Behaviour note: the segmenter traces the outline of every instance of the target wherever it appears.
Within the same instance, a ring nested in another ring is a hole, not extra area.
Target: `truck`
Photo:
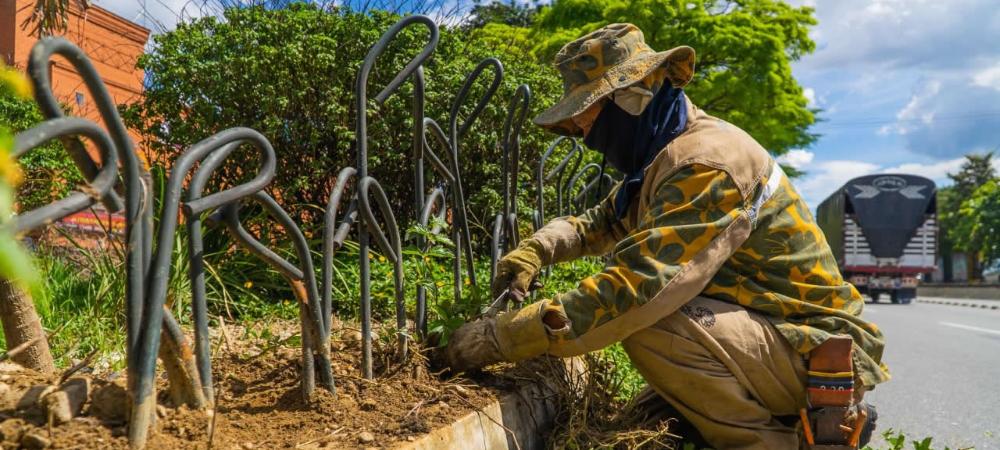
[[[873,302],[878,302],[882,294],[888,294],[892,303],[908,304],[915,298],[920,281],[935,270],[937,254],[938,230],[936,214],[936,187],[933,181],[924,177],[906,174],[876,174],[854,178],[835,191],[817,207],[817,222],[824,233],[844,277]]]

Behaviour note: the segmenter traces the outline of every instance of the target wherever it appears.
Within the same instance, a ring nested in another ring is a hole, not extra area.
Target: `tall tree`
[[[953,181],[947,202],[939,203],[939,214],[942,228],[945,232],[949,241],[954,244],[954,248],[965,252],[969,279],[980,279],[983,266],[982,262],[984,239],[990,227],[980,222],[988,219],[989,212],[981,212],[976,210],[991,204],[989,199],[992,193],[980,193],[976,196],[978,190],[996,179],[996,170],[993,165],[993,152],[982,154],[974,154],[966,155],[966,159],[957,173],[947,175]]]
[[[971,196],[962,202],[959,214],[962,219],[960,229],[963,242],[966,247],[975,249],[977,256],[986,264],[1000,259],[1000,180],[991,179],[974,190]]]
[[[794,7],[778,0],[556,0],[539,13],[533,32],[536,55],[547,63],[563,44],[599,27],[614,22],[631,22],[643,30],[647,41],[655,50],[666,50],[678,45],[691,45],[697,52],[697,74],[686,90],[694,102],[705,110],[746,130],[776,156],[796,147],[806,147],[817,138],[808,130],[815,118],[801,87],[792,75],[791,62],[814,50],[815,44],[808,36],[809,28],[816,24],[812,7]]]

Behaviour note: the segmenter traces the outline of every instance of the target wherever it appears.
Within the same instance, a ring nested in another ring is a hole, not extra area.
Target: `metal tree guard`
[[[309,401],[315,388],[315,377],[317,372],[323,387],[335,393],[335,382],[332,372],[329,341],[330,335],[329,319],[324,316],[316,281],[314,268],[308,243],[302,231],[286,211],[266,192],[256,191],[248,197],[257,203],[271,216],[275,219],[288,234],[295,249],[298,266],[292,264],[261,243],[242,226],[239,213],[240,201],[234,201],[223,206],[218,214],[221,218],[212,221],[221,221],[233,237],[249,251],[273,267],[288,281],[299,305],[299,314],[302,333],[302,371],[301,386],[304,400]]]
[[[563,184],[562,179],[567,170],[568,165],[572,159],[576,158],[574,165],[578,166],[583,156],[583,150],[573,138],[561,136],[552,142],[540,158],[535,172],[536,190],[536,209],[534,213],[534,226],[536,230],[542,227],[547,219],[544,198],[544,185],[555,177],[556,181],[557,203],[557,211],[559,216],[563,215],[562,188]],[[545,169],[548,160],[556,149],[564,142],[569,144],[570,148],[560,162],[550,171],[546,174]],[[574,168],[569,172],[575,172]]]
[[[416,73],[435,49],[439,38],[439,32],[435,23],[426,16],[415,15],[403,18],[387,30],[371,48],[363,61],[358,73],[355,90],[356,98],[356,134],[358,155],[357,174],[358,179],[363,180],[368,176],[367,85],[369,76],[377,59],[385,50],[398,33],[408,26],[419,24],[425,26],[429,31],[428,41],[422,49],[394,78],[386,87],[375,96],[375,100],[381,104],[398,89],[405,80]],[[365,379],[373,378],[372,368],[371,305],[370,282],[369,239],[369,226],[362,215],[358,229],[360,285],[360,303],[362,326],[362,372]],[[414,127],[414,143],[418,139],[423,139],[423,122],[415,120]]]
[[[447,179],[451,190],[453,219],[452,228],[452,237],[455,255],[453,262],[453,291],[456,302],[461,300],[462,284],[462,254],[464,249],[466,263],[467,275],[472,285],[476,284],[471,238],[467,220],[465,199],[461,181],[459,151],[461,139],[486,107],[501,84],[503,75],[503,65],[495,58],[487,58],[479,63],[467,76],[453,101],[449,114],[449,132],[447,136],[436,121],[429,118],[425,119],[426,130],[432,134],[440,144],[448,150],[451,166],[447,167],[427,146],[425,153],[431,160],[436,169]],[[493,79],[470,113],[459,127],[458,115],[476,81],[485,73],[486,69],[492,69]]]
[[[527,117],[530,106],[531,94],[530,88],[525,84],[521,84],[516,89],[508,105],[506,118],[503,127],[503,135],[501,140],[502,162],[502,212],[497,214],[494,220],[491,251],[491,270],[490,275],[491,281],[496,275],[496,266],[502,254],[513,248],[519,242],[517,219],[517,190],[520,154],[520,134],[523,124]]]
[[[150,420],[155,411],[155,399],[152,395],[157,355],[160,345],[161,323],[164,319],[164,306],[167,294],[167,284],[170,274],[170,261],[180,208],[180,198],[185,179],[196,163],[235,142],[245,142],[257,148],[262,154],[261,169],[249,182],[187,202],[184,206],[187,214],[199,214],[260,191],[269,184],[274,175],[276,162],[274,151],[269,142],[256,131],[246,128],[235,128],[226,130],[195,144],[183,153],[175,162],[170,173],[165,189],[155,252],[152,257],[148,282],[146,286],[146,300],[136,354],[136,368],[137,378],[131,393],[134,400],[129,431],[130,442],[135,446],[142,447],[147,439]]]
[[[125,208],[126,262],[127,281],[126,288],[126,350],[130,385],[136,378],[135,351],[144,307],[143,300],[145,278],[149,268],[152,234],[152,181],[135,153],[133,145],[110,94],[90,60],[81,49],[63,38],[47,37],[38,41],[32,49],[27,69],[34,87],[35,99],[45,117],[51,119],[63,117],[64,113],[52,90],[50,75],[51,60],[53,55],[60,55],[70,62],[81,78],[95,104],[114,146],[115,153],[122,166],[125,197],[124,201],[112,191],[103,201],[109,212],[116,212]],[[68,140],[65,145],[74,161],[88,180],[93,180],[96,175],[95,165],[83,147],[76,141]]]

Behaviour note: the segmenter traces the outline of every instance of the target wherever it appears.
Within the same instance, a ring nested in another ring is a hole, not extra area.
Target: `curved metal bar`
[[[613,186],[616,181],[609,173],[599,174],[596,176],[591,178],[579,193],[574,198],[574,202],[578,203],[578,209],[585,210],[587,207],[585,203],[586,199],[586,194],[593,190],[595,193],[594,200],[596,204],[604,194],[605,190],[605,186],[609,187]]]
[[[498,90],[504,75],[503,64],[497,58],[486,58],[477,65],[467,76],[462,86],[458,92],[452,104],[449,117],[450,135],[456,145],[460,137],[464,136]],[[472,87],[487,68],[492,68],[494,77],[486,91],[478,100],[473,110],[462,124],[458,127],[458,115],[462,106],[469,94]]]
[[[459,267],[454,270],[456,277],[460,278],[461,269],[460,265],[463,242],[464,245],[467,273],[471,285],[476,285],[476,280],[470,230],[469,227],[459,159],[460,138],[464,135],[497,91],[504,75],[503,66],[497,58],[487,58],[480,62],[466,78],[452,104],[449,119],[450,140],[452,157],[452,171],[455,180],[453,186],[456,218],[454,238],[456,258]],[[493,69],[493,79],[486,91],[479,99],[473,110],[459,128],[458,123],[458,115],[461,108],[469,94],[472,87],[488,67]],[[461,299],[461,283],[457,279],[454,286],[456,301]]]
[[[580,179],[587,175],[587,171],[596,171],[593,175],[593,177],[599,177],[601,168],[600,164],[594,163],[587,163],[570,177],[570,178],[566,185],[567,187],[566,193],[575,199],[574,190]],[[587,178],[583,180],[586,181],[591,178]]]
[[[52,90],[50,75],[51,60],[53,55],[63,56],[76,70],[92,97],[117,152],[118,159],[122,166],[122,176],[124,181],[125,203],[123,207],[119,197],[112,191],[104,203],[109,211],[114,212],[125,208],[126,262],[127,279],[126,290],[126,354],[131,355],[139,337],[140,323],[144,314],[145,281],[148,274],[152,248],[152,180],[134,151],[134,146],[120,117],[116,106],[101,78],[90,60],[82,50],[64,38],[47,36],[36,43],[29,56],[28,71],[34,86],[34,96],[45,117],[51,119],[63,117],[64,113]],[[66,146],[75,162],[87,178],[92,180],[95,175],[95,164],[78,141],[68,141]],[[129,372],[130,384],[136,373],[130,365]],[[129,439],[136,446],[136,441]]]
[[[491,279],[495,278],[496,272],[496,266],[501,256],[518,243],[517,214],[517,185],[519,171],[520,133],[530,107],[531,95],[530,89],[525,83],[518,86],[508,104],[506,117],[502,129],[501,147],[502,159],[502,212],[496,216],[493,230],[491,250]]]
[[[565,209],[563,200],[566,196],[566,191],[569,187],[569,179],[567,179],[567,183],[563,183],[563,179],[566,173],[576,174],[583,160],[584,154],[582,148],[578,147],[574,154],[575,158],[572,163],[572,165],[563,166],[561,171],[559,171],[556,177],[558,211],[559,217],[568,214]],[[570,154],[566,156],[569,158]]]
[[[348,183],[354,178],[357,172],[353,167],[346,167],[340,171],[327,203],[324,216],[323,255],[321,270],[322,280],[321,284],[322,312],[325,327],[329,330],[332,313],[332,271],[334,253],[342,246],[343,241],[337,241],[339,229],[337,225],[337,212]],[[345,238],[350,226],[355,222],[356,214],[352,197],[352,201],[342,219],[341,226],[344,226],[343,234]]]
[[[274,151],[269,142],[256,131],[246,128],[234,128],[221,132],[190,147],[175,161],[165,188],[160,228],[157,235],[157,247],[151,261],[140,330],[136,350],[130,356],[129,366],[135,368],[136,378],[130,387],[134,404],[131,411],[131,425],[129,429],[129,439],[133,446],[143,446],[148,436],[149,423],[155,408],[155,399],[152,395],[157,355],[160,345],[160,335],[171,265],[170,261],[178,220],[181,193],[186,176],[193,168],[195,163],[233,142],[244,141],[253,145],[263,154],[260,172],[250,181],[245,184],[214,193],[196,200],[205,209],[197,209],[193,203],[186,204],[186,212],[193,214],[212,208],[263,189],[273,179],[276,162]]]
[[[187,219],[189,258],[189,278],[191,282],[195,348],[194,353],[202,391],[208,404],[214,405],[214,387],[211,370],[210,337],[209,332],[203,256],[204,252],[203,243],[201,213],[189,208],[183,208]],[[212,153],[203,160],[191,179],[187,191],[186,205],[199,200],[210,177],[234,150],[240,147],[241,141],[226,144]]]
[[[15,138],[13,155],[16,159],[31,149],[44,144],[51,140],[65,137],[82,135],[93,141],[99,150],[103,164],[89,184],[83,187],[83,192],[71,192],[67,197],[33,210],[17,214],[13,224],[15,233],[20,234],[49,224],[54,221],[87,208],[108,197],[111,193],[117,177],[117,156],[112,142],[106,133],[96,124],[88,120],[76,118],[60,118],[46,121],[20,133]]]
[[[446,217],[446,200],[444,190],[439,187],[434,187],[427,196],[420,215],[419,221],[420,225],[427,227],[435,205],[439,205],[437,216],[439,220],[443,221]],[[441,229],[440,225],[436,225],[430,229],[430,233],[438,233]]]
[[[434,153],[429,144],[424,141],[422,156],[426,156],[437,173],[449,184],[455,183],[455,177],[447,165]],[[444,133],[439,124],[431,118],[424,118],[424,127],[425,133],[430,132],[435,138],[439,144],[449,151],[449,160],[452,156],[450,151],[451,147],[450,141]]]
[[[355,132],[358,152],[357,177],[363,179],[368,176],[367,85],[370,73],[379,57],[401,30],[411,25],[419,24],[425,26],[429,32],[428,40],[423,48],[394,78],[375,98],[380,103],[385,101],[401,85],[404,80],[412,75],[419,77],[418,69],[428,59],[439,41],[439,32],[436,24],[426,16],[416,15],[403,18],[389,28],[369,50],[358,72],[355,89],[356,97],[355,110],[357,115]],[[372,379],[371,341],[370,270],[368,224],[362,224],[358,229],[360,285],[362,333],[362,366],[363,376],[367,379]],[[422,121],[414,127],[422,126]]]
[[[303,349],[303,371],[302,386],[304,399],[309,400],[315,387],[314,370],[319,373],[320,382],[331,392],[336,392],[329,354],[329,329],[325,328],[311,255],[306,239],[300,228],[281,206],[269,195],[262,190],[253,193],[250,198],[260,205],[286,230],[295,248],[299,266],[297,267],[279,256],[262,244],[242,227],[239,215],[239,201],[233,202],[223,207],[223,219],[228,230],[252,253],[260,257],[280,272],[288,279],[299,302]]]
[[[504,124],[504,137],[503,141],[504,149],[504,216],[509,219],[512,215],[516,218],[517,208],[517,181],[519,172],[520,150],[520,133],[529,111],[531,99],[531,91],[527,84],[520,84],[516,90],[508,106],[507,117]],[[516,244],[517,232],[516,228],[507,230],[509,244]]]
[[[407,358],[407,341],[405,303],[403,289],[403,265],[401,243],[399,229],[390,204],[383,189],[373,177],[368,176],[360,180],[358,197],[360,209],[364,222],[385,256],[393,263],[394,277],[397,335],[398,351],[402,362]],[[372,193],[380,210],[386,225],[387,233],[379,226],[370,203]]]
[[[571,159],[579,153],[582,153],[581,149],[575,139],[565,136],[561,136],[553,141],[548,148],[543,154],[536,169],[537,210],[539,211],[539,219],[536,225],[539,228],[544,225],[545,218],[544,185],[554,177],[558,177],[556,184],[557,196],[557,208],[561,216],[561,192],[560,188],[562,175]],[[549,158],[562,142],[567,142],[571,144],[570,150],[566,154],[554,168],[546,174],[545,171],[545,166]]]
[[[427,227],[429,223],[431,215],[434,214],[434,207],[437,206],[437,217],[440,223],[446,219],[447,200],[443,189],[439,187],[434,187],[426,197],[421,208],[418,222],[422,227]],[[416,324],[417,330],[421,337],[427,336],[427,314],[426,289],[423,284],[418,284],[417,289],[416,304],[417,308],[416,315]],[[421,237],[416,244],[425,252],[430,246]],[[437,222],[429,231],[437,235],[441,230],[441,226]]]

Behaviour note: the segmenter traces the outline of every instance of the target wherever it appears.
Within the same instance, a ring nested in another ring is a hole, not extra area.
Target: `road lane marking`
[[[1000,330],[997,330],[966,325],[948,322],[938,322],[941,324],[946,326],[980,332],[997,335],[1000,335]]]

